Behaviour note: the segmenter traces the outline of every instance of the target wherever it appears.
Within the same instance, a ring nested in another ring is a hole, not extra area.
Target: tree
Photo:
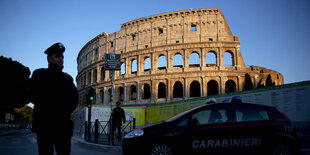
[[[14,108],[17,108],[22,107],[28,103],[28,94],[29,80],[30,72],[29,68],[16,61],[12,61],[12,59],[10,58],[6,58],[2,56],[0,56],[0,74],[1,72],[0,81],[0,121],[4,118],[4,114],[8,112],[14,113]]]
[[[245,76],[244,90],[252,90],[253,89],[253,85],[250,75],[246,73]]]
[[[272,80],[271,75],[269,74],[266,80],[266,87],[276,86],[275,85],[274,81],[273,83]]]
[[[260,81],[258,83],[256,88],[264,88],[265,87],[263,83],[262,85],[262,79],[260,79]]]
[[[17,114],[23,117],[24,119],[25,120],[29,120],[27,121],[26,122],[26,123],[31,122],[33,118],[32,115],[33,114],[33,110],[32,108],[28,106],[23,106],[25,107],[17,108],[14,109],[16,113]]]

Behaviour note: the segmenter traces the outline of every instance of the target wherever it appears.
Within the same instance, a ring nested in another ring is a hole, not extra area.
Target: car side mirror
[[[194,119],[189,120],[188,124],[188,128],[193,128],[198,125],[198,121],[199,122],[197,118],[192,118]]]

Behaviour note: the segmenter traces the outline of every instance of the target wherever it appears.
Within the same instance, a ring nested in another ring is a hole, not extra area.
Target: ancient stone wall
[[[144,104],[161,103],[182,100],[194,97],[198,97],[214,95],[244,90],[245,74],[249,74],[252,80],[254,88],[257,86],[259,81],[265,81],[269,73],[277,86],[283,84],[283,76],[279,73],[275,71],[261,67],[252,66],[246,67],[239,49],[240,43],[237,36],[233,36],[231,31],[225,18],[218,8],[213,8],[209,9],[194,9],[164,13],[147,17],[141,18],[122,24],[120,31],[110,34],[105,32],[99,35],[87,43],[80,51],[77,59],[78,67],[78,74],[76,78],[79,92],[82,99],[85,88],[92,86],[96,88],[97,95],[96,100],[96,104],[110,104],[111,94],[111,85],[110,72],[104,69],[104,53],[111,53],[121,54],[122,68],[120,71],[115,71],[114,88],[114,102],[121,101],[126,105],[137,104]]]

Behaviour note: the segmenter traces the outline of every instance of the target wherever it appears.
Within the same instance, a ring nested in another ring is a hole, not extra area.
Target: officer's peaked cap
[[[63,55],[63,54],[65,50],[65,48],[63,44],[58,42],[54,44],[47,49],[46,49],[44,53],[48,55],[49,55],[53,53],[54,53],[58,55]]]

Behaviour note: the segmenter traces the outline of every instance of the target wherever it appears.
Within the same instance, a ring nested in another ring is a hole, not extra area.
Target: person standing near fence
[[[118,141],[121,141],[122,137],[121,129],[122,127],[122,123],[126,123],[125,112],[123,108],[121,108],[121,104],[118,100],[118,102],[116,102],[116,108],[113,109],[112,118],[112,134],[114,138],[114,133],[117,128],[118,132]]]

